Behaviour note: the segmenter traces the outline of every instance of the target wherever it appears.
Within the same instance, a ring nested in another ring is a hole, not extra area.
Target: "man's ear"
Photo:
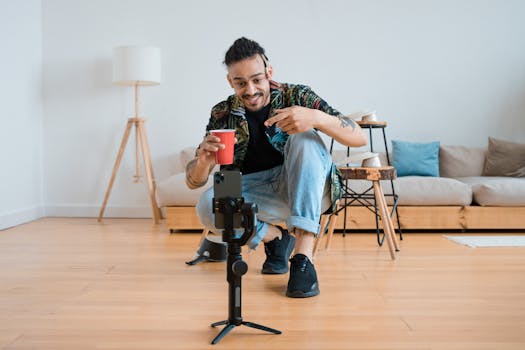
[[[266,77],[268,80],[272,80],[273,72],[273,67],[270,65],[266,67],[266,73],[265,71]]]
[[[231,78],[229,74],[228,73],[226,77],[229,84],[231,88],[234,88],[232,79]]]

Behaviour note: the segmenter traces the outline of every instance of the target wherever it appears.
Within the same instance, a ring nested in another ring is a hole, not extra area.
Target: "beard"
[[[257,92],[251,95],[247,94],[243,94],[241,97],[244,103],[245,107],[249,110],[253,112],[256,112],[260,110],[267,104],[269,98],[265,98],[265,94],[262,92]],[[256,100],[256,104],[251,103],[250,100],[252,99],[255,98]]]

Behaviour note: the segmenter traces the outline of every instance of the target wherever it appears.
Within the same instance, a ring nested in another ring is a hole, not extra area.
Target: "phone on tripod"
[[[216,200],[230,197],[235,199],[242,198],[242,177],[240,171],[219,171],[214,174],[214,199]],[[224,228],[224,214],[219,212],[215,212],[215,228]],[[240,211],[233,214],[233,227],[238,228],[242,227],[242,214]]]
[[[212,341],[212,344],[216,344],[235,327],[243,325],[275,334],[281,334],[281,331],[248,321],[244,321],[241,314],[241,279],[248,269],[248,265],[241,257],[242,246],[246,244],[255,230],[256,214],[258,209],[256,203],[244,202],[242,195],[242,180],[240,171],[219,171],[214,174],[214,187],[213,210],[216,228],[223,228],[222,239],[227,245],[227,268],[226,279],[228,283],[228,319],[210,324],[214,327],[224,324],[224,327]],[[239,236],[239,228],[244,230]]]

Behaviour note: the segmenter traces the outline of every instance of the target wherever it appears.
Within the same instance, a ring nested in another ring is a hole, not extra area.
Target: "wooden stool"
[[[326,236],[325,250],[329,248],[331,241],[332,235],[335,228],[337,211],[333,212],[323,213],[320,218],[320,224],[319,231],[314,243],[313,252],[313,256],[315,256],[319,248],[324,237]],[[334,207],[338,208],[339,204],[339,200]]]
[[[341,171],[343,180],[365,180],[372,181],[374,194],[377,205],[377,210],[376,215],[379,215],[383,224],[383,231],[386,237],[392,259],[396,259],[396,251],[399,251],[399,244],[395,232],[394,226],[390,216],[387,204],[381,187],[380,180],[392,180],[396,178],[396,169],[390,166],[389,166],[375,168],[367,167],[339,167],[338,169]],[[326,248],[328,248],[334,231],[334,226],[331,224],[326,234]],[[324,239],[321,235],[318,238],[318,240]],[[320,243],[316,242],[316,249],[319,244]],[[335,222],[335,218],[331,218],[334,222]],[[332,215],[332,216],[337,214],[337,212]],[[341,207],[338,211],[343,209]]]

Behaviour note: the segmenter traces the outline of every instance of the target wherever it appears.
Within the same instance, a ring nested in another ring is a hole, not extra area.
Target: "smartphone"
[[[236,199],[242,197],[242,177],[240,171],[219,171],[214,173],[214,201],[223,198],[231,197]],[[215,212],[215,228],[224,228],[224,214],[219,212]],[[233,213],[233,228],[241,228],[242,224],[242,213]]]

